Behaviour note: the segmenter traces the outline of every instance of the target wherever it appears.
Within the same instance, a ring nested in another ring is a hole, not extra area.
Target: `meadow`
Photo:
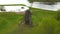
[[[33,8],[31,9],[32,13],[32,27],[27,26],[29,25],[19,24],[19,22],[21,22],[23,20],[24,16],[24,14],[17,14],[13,12],[1,12],[0,15],[0,34],[60,34],[60,20],[59,22],[56,18],[57,16],[57,12],[55,11],[51,11],[39,9]]]

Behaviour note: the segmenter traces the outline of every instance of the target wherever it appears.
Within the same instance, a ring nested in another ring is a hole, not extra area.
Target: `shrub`
[[[57,20],[60,20],[60,11],[58,11],[57,14]]]

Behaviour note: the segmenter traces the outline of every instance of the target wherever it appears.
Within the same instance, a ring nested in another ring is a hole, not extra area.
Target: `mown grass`
[[[0,15],[0,34],[7,34],[9,32],[13,31],[17,26],[19,22],[20,20],[21,22],[22,15],[19,15],[15,13],[10,13],[12,12],[8,13],[10,12],[1,12]]]
[[[57,27],[56,27],[58,24],[58,22],[55,18],[57,13],[55,12],[43,10],[40,10],[34,11],[36,9],[32,10],[35,12],[33,12],[32,16],[33,14],[33,18],[32,18],[34,23],[32,24],[36,24],[36,27],[33,28],[32,31],[33,29],[32,33],[35,34],[57,34],[57,32],[55,32],[55,31]],[[59,26],[58,25],[58,27],[59,27]]]
[[[23,32],[24,34],[60,34],[60,25],[59,24],[60,24],[60,21],[57,21],[56,17],[57,17],[57,12],[54,12],[54,11],[40,10],[40,9],[35,9],[34,7],[31,11],[32,11],[32,24],[33,24],[33,27],[31,27],[30,28],[28,27],[27,29],[26,27],[23,28],[23,31],[25,31]],[[25,28],[26,28],[26,29]],[[21,32],[22,32],[22,31]]]
[[[21,25],[23,26],[17,29],[16,28],[18,25],[19,21],[21,21],[23,17],[23,15],[20,15],[19,13],[19,15],[15,13],[0,13],[0,34],[8,34],[9,32],[12,34],[60,34],[60,21],[57,21],[56,16],[57,18],[57,12],[53,11],[50,11],[38,9],[33,8],[31,9],[32,13],[32,24],[33,26],[32,27],[28,27],[24,25]],[[11,33],[11,32],[12,32],[13,33]]]

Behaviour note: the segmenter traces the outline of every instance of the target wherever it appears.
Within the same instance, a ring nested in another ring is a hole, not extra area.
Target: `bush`
[[[58,11],[57,14],[57,20],[60,20],[60,11]]]

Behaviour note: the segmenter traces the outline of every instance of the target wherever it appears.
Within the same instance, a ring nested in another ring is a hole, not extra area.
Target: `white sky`
[[[59,9],[60,9],[59,6],[60,8],[60,3],[59,3],[56,5],[51,6],[42,4],[36,3],[35,4],[34,2],[33,7],[43,9],[47,10],[51,10],[55,11]],[[0,0],[0,5],[3,4],[24,4],[28,6],[30,6],[30,3],[26,0]],[[9,7],[8,6],[8,8],[9,8]]]
[[[33,7],[46,10],[50,10],[57,11],[57,9],[59,9],[60,4],[52,5],[48,5],[42,4],[38,2],[35,2],[33,5]]]
[[[19,3],[17,4],[21,3],[25,3],[27,1],[25,0],[0,0],[0,4],[14,4]]]
[[[29,6],[30,5],[28,1],[26,0],[0,0],[0,5],[3,4],[24,4]]]
[[[16,12],[14,11],[19,12],[23,12],[27,10],[28,9],[30,9],[28,7],[24,6],[5,6],[6,11],[9,12],[14,12],[12,11]],[[24,9],[21,9],[21,7],[24,7]]]

